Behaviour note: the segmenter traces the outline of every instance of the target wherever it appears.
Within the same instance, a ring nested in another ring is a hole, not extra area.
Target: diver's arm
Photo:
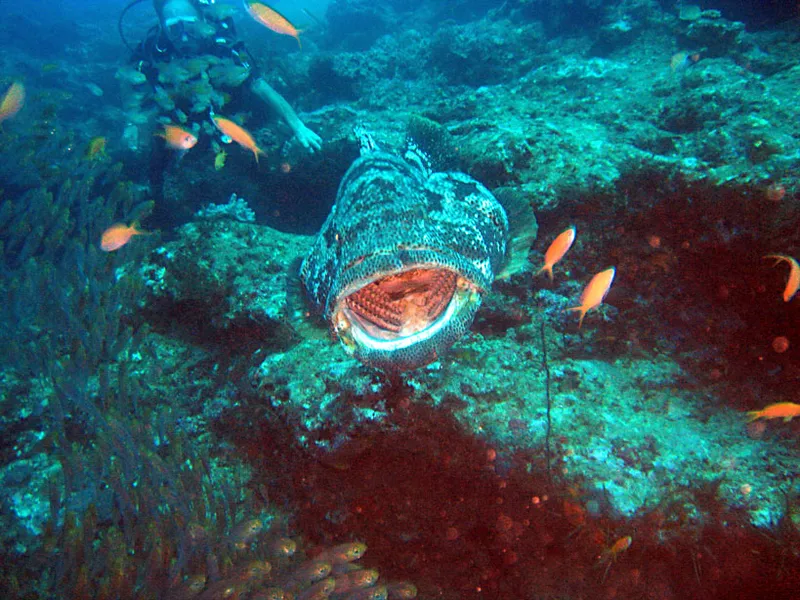
[[[289,126],[292,130],[300,143],[311,152],[321,149],[322,142],[321,138],[304,124],[293,109],[285,99],[267,83],[264,79],[259,77],[252,83],[252,91],[273,108]]]

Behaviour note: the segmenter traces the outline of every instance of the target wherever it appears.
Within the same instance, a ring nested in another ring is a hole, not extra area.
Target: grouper
[[[361,156],[354,161],[342,178],[332,210],[300,268],[300,277],[308,298],[329,324],[347,352],[363,362],[390,372],[409,370],[435,361],[469,329],[481,301],[506,257],[510,226],[505,210],[488,189],[467,174],[455,172],[433,172],[424,155],[412,146],[401,156],[379,149],[370,136],[361,130]]]

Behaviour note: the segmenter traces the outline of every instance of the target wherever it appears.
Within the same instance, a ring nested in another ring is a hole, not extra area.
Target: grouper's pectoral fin
[[[496,275],[496,279],[504,280],[520,273],[532,271],[532,265],[528,258],[529,251],[536,239],[538,231],[538,226],[532,205],[524,193],[520,192],[514,188],[504,187],[492,191],[495,197],[505,210],[509,221],[509,237],[505,261],[502,270]]]
[[[312,339],[321,340],[330,338],[330,328],[327,322],[310,302],[302,284],[299,274],[302,257],[298,257],[292,263],[287,271],[286,282],[286,321],[291,330],[302,339]]]

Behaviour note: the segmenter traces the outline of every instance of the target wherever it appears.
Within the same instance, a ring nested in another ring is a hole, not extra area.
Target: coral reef
[[[238,197],[233,193],[226,204],[212,204],[199,210],[195,216],[205,219],[209,219],[228,218],[245,223],[251,223],[255,222],[255,214],[249,206],[246,200]]]
[[[156,251],[139,268],[148,291],[147,309],[156,321],[171,327],[173,319],[185,318],[185,324],[193,323],[209,335],[224,335],[242,342],[249,337],[250,343],[283,345],[282,339],[293,336],[288,326],[292,310],[287,293],[291,278],[296,276],[296,262],[311,246],[312,238],[282,233],[267,227],[254,225],[229,217],[232,207],[236,214],[242,214],[242,204],[235,200],[222,210],[211,206],[202,210],[198,219],[181,227],[176,241],[168,243]]]

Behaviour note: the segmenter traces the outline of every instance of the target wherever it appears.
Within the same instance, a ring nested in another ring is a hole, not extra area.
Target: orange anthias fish
[[[577,229],[573,226],[558,235],[548,248],[545,254],[543,267],[536,274],[545,272],[551,281],[553,280],[553,266],[562,259],[571,247],[575,239]]]
[[[25,97],[25,90],[22,84],[16,82],[11,85],[0,103],[0,123],[15,116],[21,109],[24,103]]]
[[[166,140],[166,145],[173,149],[181,152],[185,152],[192,148],[197,144],[198,138],[191,133],[176,125],[165,125],[164,133],[153,134]]]
[[[615,560],[618,555],[628,549],[632,542],[632,536],[625,536],[620,538],[612,545],[608,548],[604,550],[600,558],[602,561],[611,560]]]
[[[608,563],[603,576],[603,582],[604,582],[611,566],[616,560],[619,554],[620,554],[629,548],[632,542],[632,536],[625,536],[620,538],[608,548],[604,550],[599,558],[600,564]]]
[[[249,132],[229,119],[214,116],[213,120],[216,126],[223,134],[231,139],[241,146],[253,152],[257,163],[259,154],[265,154],[257,145],[255,141]]]
[[[258,2],[247,2],[246,0],[245,5],[248,12],[252,18],[269,29],[279,34],[288,35],[294,37],[297,41],[300,48],[302,49],[302,45],[299,37],[300,30],[297,30],[294,25],[279,13],[265,4]]]
[[[780,262],[785,261],[790,264],[790,272],[786,287],[783,293],[783,298],[785,302],[789,302],[796,293],[800,287],[800,266],[796,260],[790,256],[774,254],[776,255],[767,255],[762,258],[771,258],[776,259],[775,265],[779,264]]]
[[[133,236],[146,234],[149,233],[138,229],[138,223],[135,222],[129,226],[122,223],[118,223],[113,225],[106,229],[102,235],[101,242],[101,249],[107,252],[114,251],[126,245]]]
[[[768,419],[783,418],[784,422],[790,421],[795,417],[800,417],[800,405],[789,402],[771,404],[758,411],[750,411],[747,413],[749,421],[754,421],[758,419]]]
[[[579,329],[581,327],[585,314],[590,310],[598,306],[602,303],[612,284],[615,274],[615,268],[612,267],[595,275],[590,281],[582,293],[580,299],[581,305],[567,309],[569,311],[580,311]]]

